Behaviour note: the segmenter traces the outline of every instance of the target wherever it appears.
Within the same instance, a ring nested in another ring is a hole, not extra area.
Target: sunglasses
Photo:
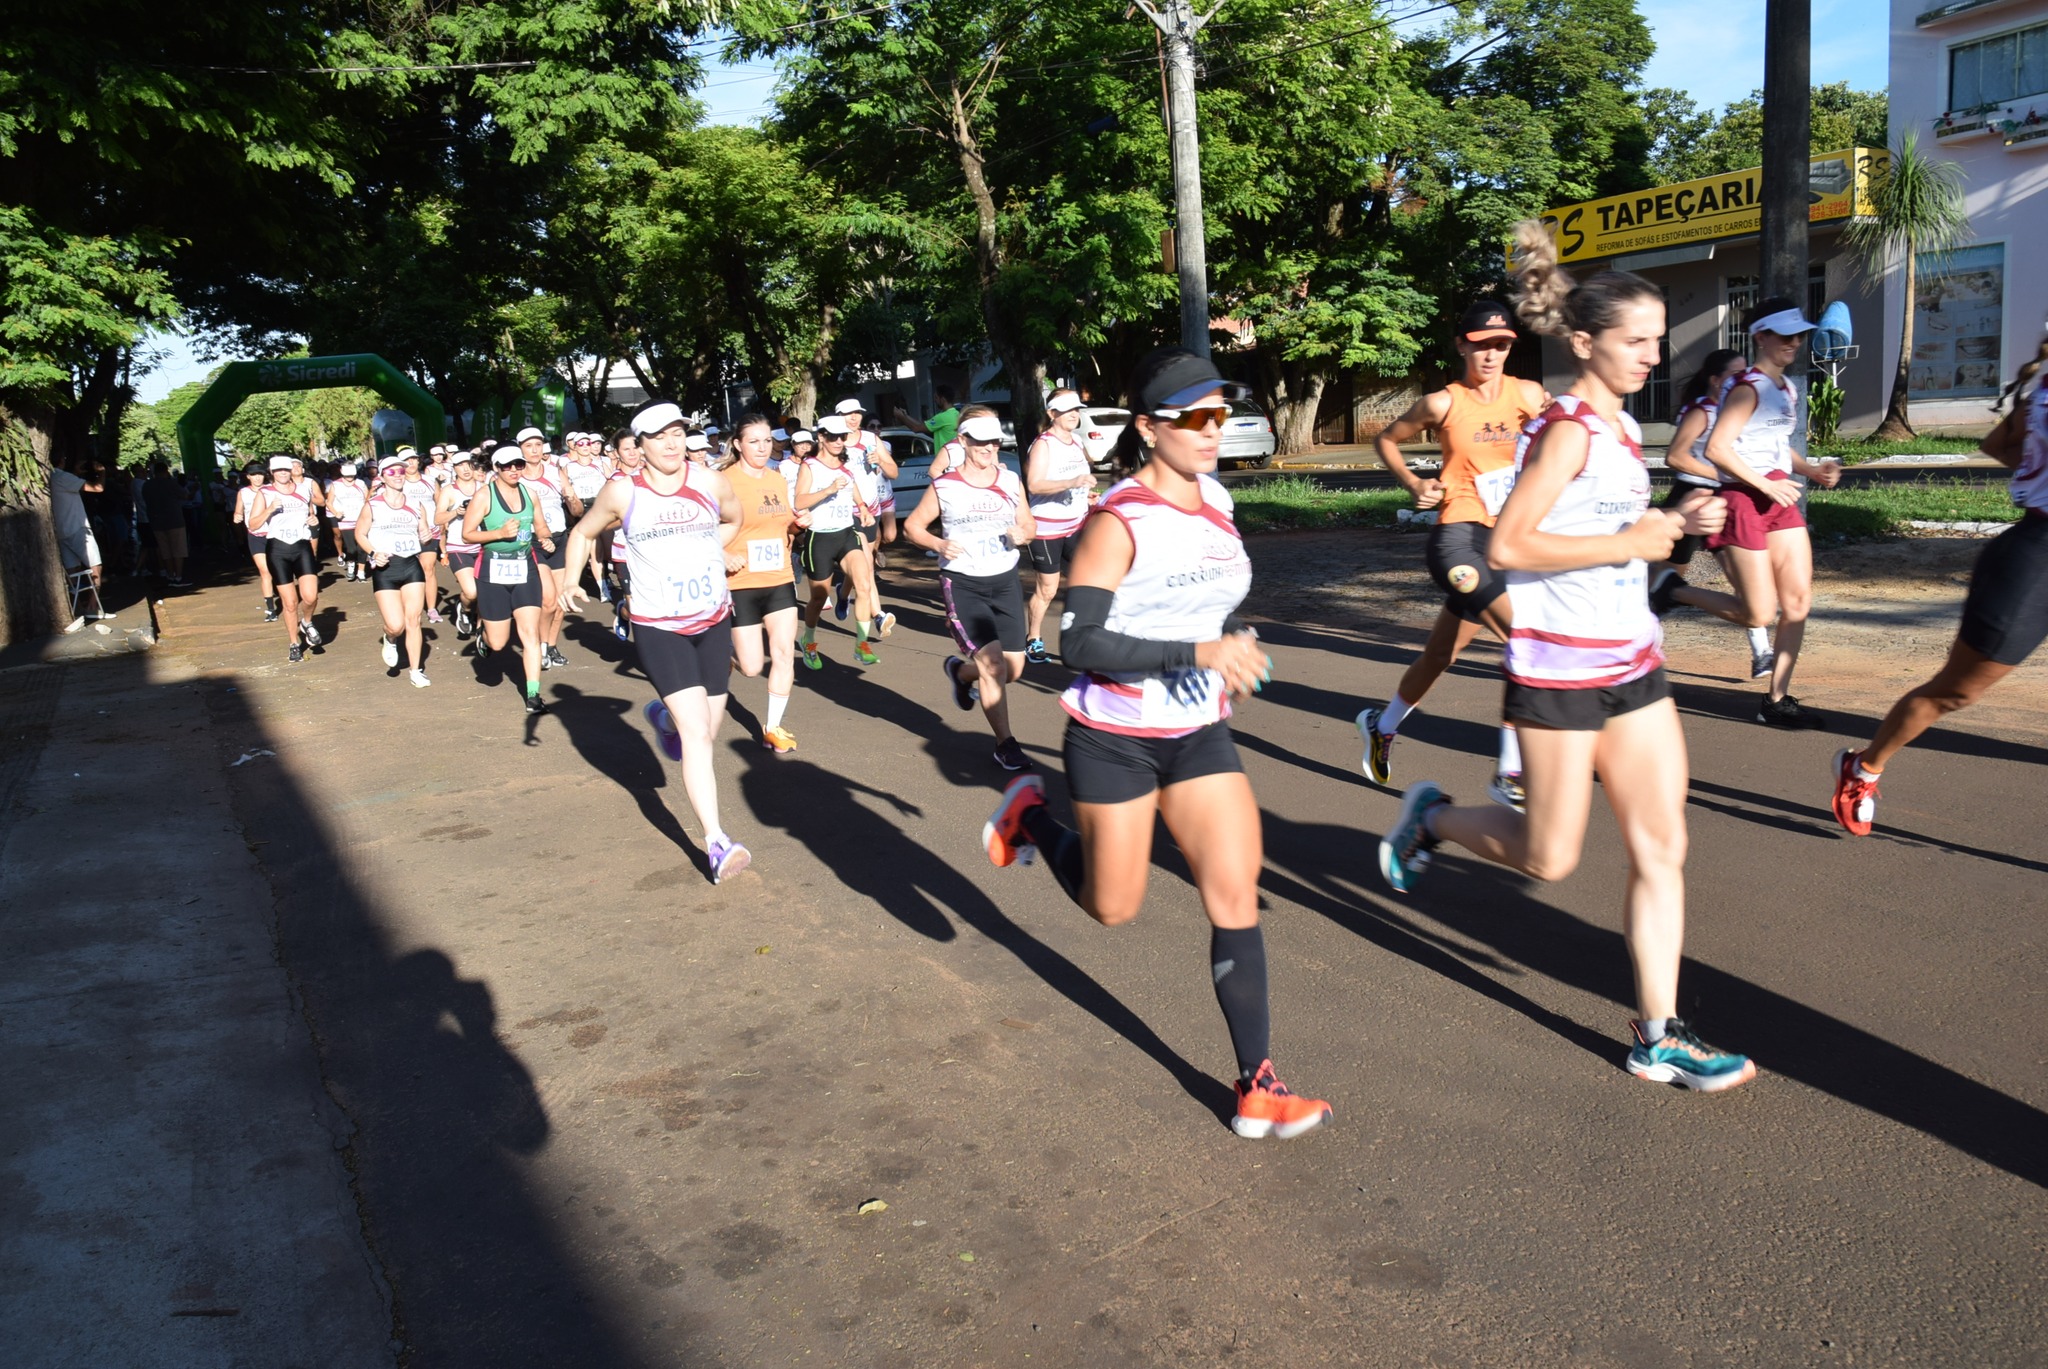
[[[1213,422],[1219,429],[1228,412],[1227,408],[1219,406],[1204,406],[1185,410],[1157,410],[1151,415],[1154,419],[1178,430],[1198,433]]]
[[[529,464],[524,458],[520,458],[498,463],[498,469],[523,469]]]

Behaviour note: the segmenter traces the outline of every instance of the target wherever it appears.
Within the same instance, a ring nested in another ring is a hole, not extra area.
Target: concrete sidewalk
[[[0,1094],[9,1100],[0,1120],[0,1342],[8,1366],[378,1366],[396,1362],[388,1293],[364,1241],[344,1159],[348,1124],[323,1091],[307,1027],[274,955],[274,897],[232,815],[199,688],[160,652],[0,672]]]

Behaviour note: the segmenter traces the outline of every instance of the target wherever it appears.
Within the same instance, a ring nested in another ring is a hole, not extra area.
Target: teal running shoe
[[[1676,1083],[1697,1091],[1711,1092],[1732,1088],[1755,1078],[1757,1071],[1754,1062],[1746,1056],[1720,1050],[1705,1044],[1681,1018],[1668,1018],[1662,1036],[1654,1042],[1647,1041],[1642,1022],[1630,1022],[1637,1043],[1627,1057],[1626,1068],[1630,1074],[1658,1083]]]
[[[1431,810],[1451,804],[1451,799],[1433,782],[1422,781],[1406,790],[1396,822],[1379,844],[1379,865],[1384,878],[1396,892],[1409,893],[1430,862],[1438,841],[1427,832],[1426,817]]]

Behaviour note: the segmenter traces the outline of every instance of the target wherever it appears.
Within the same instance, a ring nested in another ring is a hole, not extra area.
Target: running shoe
[[[1667,568],[1656,577],[1649,590],[1648,597],[1650,606],[1658,618],[1664,618],[1680,606],[1673,596],[1688,583],[1676,569]]]
[[[1775,650],[1773,648],[1759,651],[1753,649],[1750,667],[1750,679],[1768,679],[1772,673],[1775,661]]]
[[[422,669],[414,668],[409,673],[410,682],[417,688],[425,688],[431,686],[431,681]]]
[[[1526,815],[1526,790],[1520,774],[1497,771],[1488,786],[1488,797],[1495,803]]]
[[[281,606],[278,600],[268,598],[264,603],[264,615],[263,619],[266,623],[277,621],[281,615]]]
[[[1356,717],[1355,722],[1366,748],[1361,768],[1367,777],[1377,784],[1384,786],[1391,784],[1391,750],[1395,737],[1381,733],[1377,725],[1383,713],[1379,707],[1362,710]]]
[[[1333,1111],[1325,1101],[1295,1096],[1277,1076],[1270,1060],[1263,1062],[1249,1085],[1241,1081],[1236,1084],[1237,1108],[1231,1127],[1238,1136],[1250,1139],[1261,1139],[1270,1136],[1288,1140],[1330,1121]]]
[[[554,669],[554,661],[544,645],[540,655],[540,669],[544,672]]]
[[[897,622],[897,616],[892,612],[884,610],[875,621],[875,636],[879,638],[888,638]]]
[[[797,747],[796,737],[787,729],[782,727],[766,728],[762,734],[763,745],[780,754],[794,751]]]
[[[1780,699],[1773,700],[1767,697],[1760,705],[1756,720],[1770,726],[1791,730],[1824,728],[1825,723],[1817,711],[1803,707],[1797,698],[1788,694]]]
[[[708,863],[712,881],[716,884],[745,870],[750,865],[751,855],[747,848],[736,842],[726,840],[711,843],[708,853]]]
[[[1753,1079],[1758,1071],[1749,1057],[1717,1049],[1702,1042],[1686,1022],[1676,1017],[1667,1019],[1663,1034],[1654,1043],[1645,1039],[1642,1022],[1630,1022],[1636,1041],[1626,1060],[1628,1073],[1658,1083],[1678,1083],[1689,1089],[1710,1092],[1731,1088]]]
[[[1451,800],[1434,782],[1421,781],[1407,789],[1395,825],[1379,843],[1379,864],[1383,876],[1396,892],[1410,892],[1428,866],[1439,841],[1427,832],[1426,817],[1431,810],[1450,804]]]
[[[320,648],[324,642],[322,635],[312,621],[308,619],[301,623],[301,639],[308,648]]]
[[[944,659],[943,668],[957,708],[963,711],[972,710],[978,695],[978,685],[961,681],[957,669],[967,663],[964,657],[952,655]]]
[[[874,665],[879,663],[879,657],[867,643],[857,642],[854,653],[856,661],[863,665]]]
[[[814,642],[801,642],[800,647],[802,663],[808,668],[814,670],[822,669],[823,660]]]
[[[426,621],[430,624],[437,625],[441,624],[443,620],[436,607],[429,606],[426,612]]]
[[[614,635],[621,641],[631,641],[631,620],[625,613],[616,613],[613,628]]]
[[[1036,848],[1025,831],[1022,816],[1032,808],[1044,806],[1043,780],[1035,775],[1024,775],[1008,784],[998,807],[983,828],[984,846],[992,863],[998,867],[1031,863],[1036,855]]]
[[[399,664],[400,656],[398,644],[387,635],[380,638],[380,656],[384,665],[388,668],[395,669]]]
[[[1014,737],[1006,737],[999,741],[993,753],[994,760],[1005,770],[1014,772],[1031,769],[1033,764]]]
[[[1840,825],[1852,835],[1868,836],[1873,828],[1876,799],[1881,797],[1877,779],[1865,780],[1858,776],[1857,769],[1862,753],[1843,748],[1837,751],[1833,760],[1834,788],[1832,809]]]
[[[539,694],[525,695],[524,705],[526,713],[530,716],[540,716],[547,714],[548,708]]]
[[[612,595],[609,580],[604,577],[599,577],[597,582],[598,596],[601,602],[606,603],[612,602]]]
[[[295,664],[302,661],[305,653],[302,645],[295,643],[288,648],[288,661]]]
[[[656,729],[663,752],[671,762],[680,763],[683,757],[682,744],[665,703],[658,698],[645,704],[643,711],[648,722]]]
[[[1035,664],[1045,664],[1050,662],[1050,658],[1042,639],[1034,637],[1028,640],[1025,653],[1027,662]]]
[[[559,650],[558,646],[550,644],[544,648],[545,654],[552,660],[553,664],[559,667],[567,667],[570,663],[566,655]]]
[[[849,615],[849,598],[843,586],[835,595],[834,612],[836,620],[842,622],[846,621]]]
[[[455,628],[458,639],[466,640],[475,632],[475,624],[465,605],[458,605],[455,616]]]

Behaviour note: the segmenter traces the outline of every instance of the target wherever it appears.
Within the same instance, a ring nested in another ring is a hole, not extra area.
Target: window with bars
[[[2048,24],[2041,24],[1954,47],[1949,51],[1950,112],[1959,112],[2008,103],[2015,100],[2048,93]]]

